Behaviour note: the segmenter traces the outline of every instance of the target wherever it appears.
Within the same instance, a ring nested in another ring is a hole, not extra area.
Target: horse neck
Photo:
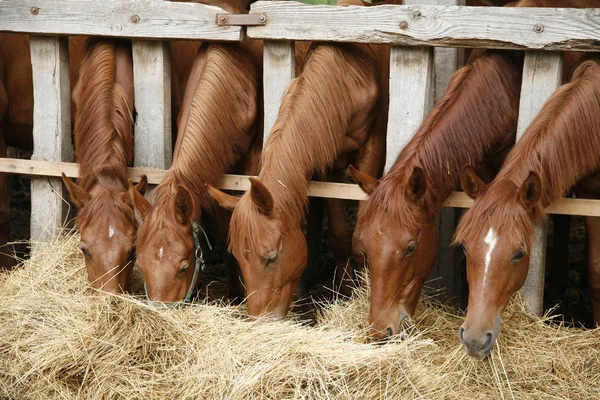
[[[597,133],[597,129],[600,124],[600,58],[584,61],[575,71],[572,81],[558,89],[545,104],[540,112],[510,153],[498,175],[498,179],[509,179],[518,189],[531,171],[537,172],[542,180],[542,193],[541,204],[543,208],[562,195],[576,182],[600,168],[600,163],[593,149],[600,148],[600,137]]]
[[[131,66],[127,49],[120,48],[115,42],[95,41],[88,44],[88,49],[80,70],[76,91],[75,142],[76,156],[80,169],[80,184],[86,191],[90,190],[100,176],[106,176],[111,180],[126,188],[127,178],[127,165],[131,165],[133,160],[133,131],[132,124],[133,96],[132,83],[125,80],[131,80],[131,71],[125,70]]]
[[[357,90],[355,82],[366,82],[362,71],[358,71],[356,60],[350,60],[336,46],[321,45],[313,51],[301,75],[292,82],[283,100],[279,114],[263,151],[262,166],[259,178],[271,192],[277,209],[285,211],[281,213],[286,226],[296,226],[303,217],[307,198],[308,185],[314,172],[323,172],[337,157],[354,115],[355,106],[350,93]]]
[[[204,63],[199,63],[197,59],[189,78],[184,101],[173,163],[169,173],[172,179],[182,183],[186,188],[191,189],[196,203],[203,208],[210,207],[211,199],[204,187],[205,182],[216,187],[222,174],[237,161],[239,157],[247,152],[256,129],[258,84],[253,66],[247,55],[240,50],[237,45],[207,44]]]
[[[389,187],[403,189],[416,166],[422,168],[427,178],[427,188],[424,200],[425,204],[437,213],[443,202],[457,186],[461,169],[467,163],[477,164],[483,161],[485,156],[511,144],[515,140],[521,77],[521,66],[519,62],[510,58],[506,53],[495,52],[485,55],[458,71],[452,78],[447,91],[428,116],[413,138],[402,151],[389,173],[382,181],[378,189],[381,193],[394,192]]]

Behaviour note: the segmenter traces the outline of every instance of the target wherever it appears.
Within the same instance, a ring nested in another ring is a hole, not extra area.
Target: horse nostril
[[[386,330],[387,337],[388,336],[392,336],[393,334],[392,328],[390,327],[389,326]]]
[[[486,333],[486,335],[487,339],[482,349],[482,351],[486,352],[486,351],[490,350],[493,344],[493,334],[490,332]]]
[[[459,338],[462,343],[464,343],[464,339],[463,337],[464,329],[462,325],[459,329]]]

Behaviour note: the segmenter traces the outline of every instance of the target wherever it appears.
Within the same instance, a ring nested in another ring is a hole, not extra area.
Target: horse
[[[389,62],[389,47],[384,46],[332,43],[313,43],[300,75],[292,81],[282,101],[278,116],[263,150],[259,178],[250,178],[251,189],[240,198],[226,194],[209,185],[209,191],[221,206],[233,211],[229,236],[229,247],[241,268],[248,295],[247,302],[250,316],[268,315],[276,319],[285,318],[301,275],[307,265],[307,242],[301,228],[307,202],[307,187],[315,171],[323,174],[328,167],[345,168],[351,156],[356,157],[361,169],[372,174],[382,173],[385,147],[385,128],[387,120],[387,66]],[[351,232],[345,225],[345,220],[337,220],[335,207],[329,202],[328,212],[335,225],[328,231],[336,236],[334,242],[340,244],[338,258],[342,258],[345,270],[350,250],[349,242]],[[362,5],[360,1],[346,1],[337,5]],[[345,271],[337,278],[344,279]]]
[[[62,178],[72,201],[79,210],[75,223],[81,235],[79,247],[84,256],[89,280],[94,288],[112,292],[122,292],[128,289],[133,265],[135,241],[137,226],[128,189],[127,166],[133,165],[133,65],[130,41],[89,39],[79,73],[79,77],[72,94],[75,111],[75,147],[80,175],[78,185],[62,174]],[[143,175],[136,188],[142,195],[147,187],[147,179]]]
[[[491,51],[475,51],[471,57],[471,62],[453,75],[446,92],[402,151],[386,176],[379,180],[351,168],[351,173],[358,184],[369,197],[360,207],[353,237],[353,248],[356,258],[369,267],[371,282],[371,301],[369,315],[369,337],[378,340],[400,333],[402,319],[414,316],[421,291],[436,259],[439,240],[434,220],[444,201],[459,184],[461,167],[468,162],[476,164],[491,178],[499,169],[506,155],[514,143],[517,124],[523,57],[521,52]],[[521,1],[517,6],[547,6],[570,5],[565,1]],[[565,62],[567,73],[573,57],[566,57]]]
[[[153,192],[153,203],[149,202],[134,189],[130,191],[137,217],[142,221],[136,240],[137,254],[137,264],[143,275],[146,284],[147,296],[150,301],[176,304],[189,301],[198,281],[203,260],[199,243],[201,235],[199,223],[203,210],[210,210],[212,201],[203,184],[208,183],[215,185],[219,182],[222,174],[234,167],[253,174],[257,169],[259,149],[261,145],[261,118],[262,42],[246,38],[240,43],[204,43],[197,52],[185,91],[178,126],[178,134],[172,165],[161,182]],[[248,13],[250,1],[201,2],[207,4],[217,5],[232,13]]]
[[[600,139],[597,134],[600,123],[600,57],[583,60],[574,71],[571,81],[555,91],[510,153],[495,179],[487,187],[467,164],[463,169],[460,181],[464,191],[475,200],[473,207],[464,214],[457,228],[454,242],[462,244],[467,260],[467,276],[470,290],[467,316],[458,334],[469,355],[479,358],[488,356],[499,333],[501,315],[511,296],[522,287],[527,275],[531,250],[535,240],[534,226],[540,223],[544,216],[543,210],[551,203],[562,196],[573,185],[583,179],[578,193],[583,197],[598,198],[600,194],[599,176],[600,161],[593,150],[600,148]],[[594,322],[600,323],[600,266],[597,246],[593,245],[600,232],[596,217],[585,217],[588,231],[588,271],[593,297]]]

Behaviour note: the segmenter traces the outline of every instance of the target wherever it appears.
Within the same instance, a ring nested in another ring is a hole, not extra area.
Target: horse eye
[[[525,255],[525,250],[522,248],[520,248],[513,256],[511,261],[514,263],[521,261]]]
[[[461,249],[464,255],[466,256],[468,251],[466,245],[465,247],[465,243],[461,241],[459,244],[459,246]]]
[[[179,271],[177,272],[177,276],[180,276],[186,273],[189,265],[188,263],[183,263]]]
[[[270,266],[276,262],[278,257],[278,252],[272,253],[274,254],[269,255],[266,261],[266,266]]]
[[[87,258],[91,257],[90,256],[90,254],[86,247],[82,246],[84,245],[79,245],[79,248],[83,255]]]
[[[405,257],[407,257],[411,255],[415,252],[417,246],[416,242],[412,242],[407,248],[406,252],[405,253]]]

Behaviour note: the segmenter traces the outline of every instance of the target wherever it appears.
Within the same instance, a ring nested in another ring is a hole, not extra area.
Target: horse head
[[[250,178],[251,190],[241,198],[226,194],[211,186],[207,186],[210,193],[222,207],[233,211],[230,228],[229,248],[239,263],[245,283],[247,295],[248,313],[252,316],[268,315],[277,319],[284,319],[301,276],[307,264],[307,243],[300,226],[291,225],[286,223],[287,216],[281,214],[270,192],[262,182],[254,178]]]
[[[180,184],[167,185],[161,192],[157,187],[156,201],[153,205],[135,190],[130,187],[130,193],[137,216],[142,222],[139,229],[136,242],[137,254],[137,264],[144,278],[147,296],[149,300],[163,303],[173,303],[190,300],[191,294],[198,281],[200,263],[202,259],[200,254],[197,255],[197,226],[194,220],[194,209],[195,203],[190,191]]]
[[[457,228],[455,242],[462,246],[466,257],[469,292],[467,316],[459,332],[459,336],[469,355],[479,358],[483,358],[489,355],[499,333],[501,315],[512,295],[521,288],[525,281],[528,271],[531,251],[534,239],[534,222],[541,217],[540,197],[542,193],[540,176],[532,171],[519,186],[509,179],[497,179],[487,187],[470,166],[466,166],[461,173],[461,185],[466,194],[475,200],[474,206],[464,214]]]
[[[62,178],[73,202],[79,210],[76,222],[81,238],[79,247],[84,256],[89,280],[94,288],[116,293],[122,292],[128,289],[135,254],[134,245],[137,228],[137,223],[133,215],[132,204],[124,183],[105,174],[99,173],[97,182],[87,191],[69,179],[63,173]],[[143,174],[134,190],[141,196],[147,189],[147,177]]]
[[[363,264],[368,265],[371,281],[371,302],[369,316],[369,337],[376,340],[399,333],[404,317],[412,317],[417,306],[421,290],[437,256],[438,237],[434,222],[435,217],[424,199],[427,190],[427,181],[424,171],[419,167],[415,167],[406,181],[395,185],[393,190],[387,190],[384,183],[351,167],[350,171],[358,185],[370,196],[360,208],[353,237],[353,250],[358,261],[363,260]]]

